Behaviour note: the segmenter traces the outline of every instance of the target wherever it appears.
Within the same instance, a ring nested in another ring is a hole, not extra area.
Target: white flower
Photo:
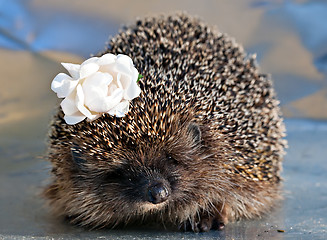
[[[75,124],[82,121],[86,118],[89,120],[93,120],[99,117],[104,113],[108,113],[120,117],[125,116],[129,109],[129,101],[139,96],[141,91],[137,83],[139,74],[137,70],[134,66],[131,58],[125,55],[119,54],[117,56],[109,53],[99,57],[93,57],[83,62],[81,65],[68,63],[61,63],[67,69],[71,76],[64,73],[60,73],[52,80],[51,89],[57,93],[58,98],[65,98],[60,104],[65,115],[64,118],[67,124]]]

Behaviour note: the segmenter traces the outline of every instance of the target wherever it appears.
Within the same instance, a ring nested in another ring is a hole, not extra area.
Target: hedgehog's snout
[[[164,182],[160,181],[154,181],[147,189],[147,200],[152,203],[154,204],[158,204],[166,201],[168,198],[170,194],[169,186]]]

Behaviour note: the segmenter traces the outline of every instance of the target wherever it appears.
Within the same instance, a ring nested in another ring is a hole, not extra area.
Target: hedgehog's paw
[[[207,214],[201,214],[200,216],[192,219],[189,219],[183,222],[179,227],[182,231],[204,232],[207,232],[211,230],[223,230],[227,222],[224,222],[220,215],[219,217],[214,216],[210,216]]]

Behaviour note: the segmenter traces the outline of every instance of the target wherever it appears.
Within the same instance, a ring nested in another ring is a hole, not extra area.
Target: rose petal
[[[106,53],[108,54],[105,54],[102,56],[97,60],[97,64],[101,66],[103,65],[107,65],[111,64],[115,62],[117,58],[116,55],[110,53]]]
[[[133,81],[137,82],[139,75],[139,73],[135,67],[133,67],[132,70],[132,81]]]
[[[94,119],[94,115],[85,107],[84,102],[84,95],[83,90],[81,85],[78,85],[76,89],[76,95],[75,99],[76,105],[79,111],[88,118],[92,119],[93,117]]]
[[[97,114],[92,114],[91,117],[88,117],[87,120],[92,121],[98,118],[103,114],[101,113]]]
[[[95,63],[90,62],[92,63],[83,64],[81,65],[80,72],[80,79],[86,78],[87,77],[93,74],[99,70],[99,65]]]
[[[101,110],[101,112],[107,112],[115,107],[121,102],[123,98],[124,92],[122,89],[116,88],[117,89],[113,90],[111,95],[106,97],[102,99],[94,99],[93,105],[94,104],[98,109],[96,110]],[[99,102],[96,102],[97,101]]]
[[[118,54],[117,57],[117,61],[118,63],[122,63],[128,66],[133,66],[133,62],[132,60],[129,56],[122,54]]]
[[[81,65],[81,66],[84,65],[91,63],[97,63],[97,62],[99,58],[97,57],[92,57],[84,61]]]
[[[79,79],[79,75],[80,65],[78,64],[65,63],[61,63],[64,68],[69,72],[73,79]]]
[[[115,90],[114,90],[110,96],[106,97],[105,102],[107,109],[107,111],[115,107],[121,102],[123,98],[124,92],[122,89],[118,88]]]
[[[131,75],[132,73],[132,72],[131,68],[133,67],[133,63],[130,57],[129,57],[125,55],[119,54],[117,57],[115,68],[117,72],[119,72],[123,73],[127,75]]]
[[[88,88],[101,88],[105,86],[107,87],[113,80],[113,77],[108,73],[96,72],[96,73],[89,77],[84,81],[83,86],[85,86]],[[104,90],[106,89],[101,89]]]
[[[122,73],[118,72],[116,77],[116,81],[117,87],[123,89],[122,84],[120,78],[121,80],[121,74]]]
[[[107,112],[111,115],[118,117],[124,117],[129,110],[129,102],[127,101],[123,101],[120,103],[114,108]]]
[[[76,92],[74,92],[71,94],[62,101],[60,105],[64,113],[65,114],[64,119],[68,125],[69,124],[72,125],[77,123],[85,119],[85,116],[81,113],[80,112],[76,106],[75,102]]]
[[[131,83],[128,89],[127,88],[124,95],[124,99],[129,100],[131,100],[139,96],[141,92],[141,90],[136,81],[131,81]]]
[[[112,85],[111,83],[108,87],[108,91],[107,96],[111,96],[116,89],[118,89],[118,86],[117,85],[113,80]]]
[[[125,90],[129,88],[130,85],[132,80],[130,75],[121,74],[119,81],[121,83],[119,83],[122,89],[123,88]]]
[[[53,80],[51,84],[51,89],[55,92],[57,93],[58,98],[63,98],[69,95],[75,88],[78,83],[78,80],[73,80],[71,77],[64,73],[59,73]]]
[[[112,82],[113,78],[110,74],[107,73],[97,72],[85,80],[85,81],[82,85],[85,97],[85,104],[88,108],[90,110],[96,112],[107,112],[109,109],[105,101],[105,99],[108,95],[108,85]]]
[[[75,114],[77,115],[66,115],[64,116],[64,120],[65,120],[67,124],[72,125],[73,125],[82,121],[86,118],[83,114],[79,113]]]
[[[71,94],[62,101],[60,105],[65,115],[72,115],[78,113],[79,111],[77,107],[75,102],[76,94],[74,91],[72,94]]]

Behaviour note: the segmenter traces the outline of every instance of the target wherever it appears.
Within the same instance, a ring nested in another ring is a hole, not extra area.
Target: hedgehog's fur
[[[57,214],[66,216],[73,223],[92,228],[113,227],[136,222],[140,223],[155,222],[164,226],[178,226],[185,230],[206,231],[239,218],[252,218],[267,213],[280,197],[280,180],[281,163],[285,142],[282,138],[284,134],[284,127],[271,81],[267,75],[259,73],[255,63],[255,57],[246,57],[242,48],[229,37],[209,27],[200,21],[183,14],[172,15],[174,16],[149,18],[137,21],[135,25],[127,27],[111,40],[105,53],[126,54],[133,59],[135,66],[144,77],[139,82],[142,92],[140,96],[132,101],[130,110],[126,117],[118,118],[106,114],[92,122],[84,121],[75,125],[67,125],[63,119],[63,112],[59,110],[51,126],[50,137],[49,158],[53,166],[53,182],[45,191],[45,195]],[[159,204],[150,203],[146,199],[146,188],[154,181],[163,181],[169,191],[169,199]]]

